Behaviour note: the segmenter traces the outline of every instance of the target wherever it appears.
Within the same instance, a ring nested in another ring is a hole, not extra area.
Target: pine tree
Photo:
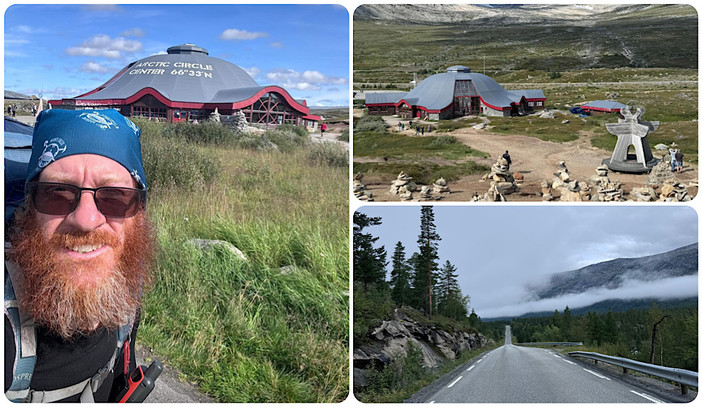
[[[436,227],[434,223],[434,213],[431,206],[422,206],[420,220],[420,233],[417,241],[419,248],[419,253],[414,269],[415,278],[413,283],[414,294],[423,304],[424,312],[429,315],[433,315],[435,306],[433,299],[433,294],[435,277],[438,266],[438,243],[441,239],[436,231]]]
[[[354,281],[362,284],[364,289],[367,290],[371,287],[381,289],[385,286],[385,279],[386,253],[384,246],[376,248],[372,245],[380,238],[372,236],[370,233],[362,233],[364,229],[371,226],[380,225],[383,220],[379,217],[371,217],[359,212],[355,212],[353,216],[353,275]]]
[[[410,267],[407,260],[405,258],[405,248],[399,240],[395,247],[392,259],[393,265],[391,273],[391,297],[395,303],[399,306],[409,305],[410,297]]]
[[[468,298],[463,296],[457,280],[457,276],[456,268],[447,260],[443,267],[439,271],[436,287],[437,296],[436,300],[437,304],[437,312],[442,315],[459,320],[466,318]]]

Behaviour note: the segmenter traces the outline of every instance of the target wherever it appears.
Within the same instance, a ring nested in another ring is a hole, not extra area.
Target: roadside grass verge
[[[176,146],[197,152],[197,157],[216,163],[218,170],[211,179],[189,183],[190,176],[179,174],[172,181],[152,184],[147,211],[157,226],[159,247],[154,282],[145,295],[139,340],[219,402],[340,402],[348,396],[349,358],[348,168],[319,158],[324,152],[311,157],[309,148],[301,143],[296,149],[289,145],[285,151],[241,149],[228,143],[190,142],[186,139]],[[217,246],[202,250],[187,242],[193,238],[222,240],[239,248],[248,259],[242,260],[225,248]],[[154,145],[161,145],[160,134],[153,134],[144,126],[145,159]],[[145,164],[148,179],[158,179],[163,167],[154,167],[149,159]],[[175,156],[169,159],[188,173],[195,170]]]
[[[429,136],[413,137],[395,133],[373,132],[354,132],[354,156],[361,157],[374,156],[401,159],[441,158],[451,160],[456,160],[468,157],[489,157],[488,154],[471,148],[461,143],[453,143],[443,144],[434,142],[436,138],[442,136]]]
[[[416,354],[419,350],[410,351],[406,358],[396,358],[382,371],[376,373],[368,378],[371,384],[367,390],[359,393],[355,393],[355,398],[364,403],[401,403],[425,387],[486,351],[490,351],[500,346],[493,343],[479,349],[473,349],[469,351],[464,351],[458,359],[443,363],[440,367],[433,369],[424,368],[418,363],[421,356]]]
[[[354,162],[353,168],[354,172],[361,172],[365,174],[380,174],[396,176],[402,171],[411,177],[415,183],[429,185],[438,179],[443,177],[448,181],[454,181],[459,179],[463,176],[479,173],[485,173],[490,171],[490,167],[470,161],[453,165],[441,165],[425,161],[414,161],[405,163],[388,163]]]

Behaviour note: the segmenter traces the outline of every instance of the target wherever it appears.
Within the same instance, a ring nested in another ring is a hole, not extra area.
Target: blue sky
[[[553,273],[573,270],[592,264],[617,258],[638,257],[666,252],[698,241],[698,218],[694,209],[686,206],[567,206],[555,205],[543,206],[481,205],[459,206],[434,205],[436,231],[442,239],[438,244],[441,267],[447,260],[456,266],[463,294],[471,296],[471,305],[481,317],[517,316],[528,312],[562,310],[567,305],[572,309],[611,298],[639,298],[646,296],[666,298],[697,295],[697,276],[673,279],[646,284],[631,282],[616,290],[587,292],[553,299],[534,301],[529,298],[528,286],[537,286]],[[363,230],[379,238],[376,245],[386,247],[389,272],[392,266],[391,259],[396,243],[401,240],[407,257],[418,250],[416,241],[419,233],[420,206],[377,205],[360,207],[359,211],[368,215],[382,217],[382,224]]]
[[[243,68],[261,85],[280,85],[297,99],[306,99],[309,106],[347,106],[349,90],[349,14],[343,6],[326,5],[92,5],[13,5],[6,9],[4,20],[5,89],[29,95],[43,94],[45,99],[77,96],[102,84],[129,63],[154,54],[164,53],[169,46],[193,43],[208,50],[209,55],[229,61]]]

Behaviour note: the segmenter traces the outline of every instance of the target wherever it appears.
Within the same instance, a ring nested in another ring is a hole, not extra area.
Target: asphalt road
[[[433,403],[616,403],[645,403],[662,401],[640,389],[617,379],[612,378],[550,350],[515,346],[511,344],[511,332],[506,328],[506,344],[461,367],[461,371],[448,382],[424,397],[424,402]]]

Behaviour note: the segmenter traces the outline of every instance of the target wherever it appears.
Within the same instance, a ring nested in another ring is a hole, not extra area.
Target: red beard
[[[77,334],[87,335],[101,327],[117,329],[133,317],[140,306],[143,287],[149,280],[155,252],[153,226],[142,211],[126,221],[124,243],[113,234],[101,231],[85,232],[56,233],[50,238],[46,238],[36,220],[36,212],[31,208],[17,218],[17,231],[11,238],[14,253],[11,259],[19,265],[19,282],[14,282],[20,306],[33,316],[36,324],[44,326],[65,339]],[[113,259],[105,255],[86,261],[77,262],[57,255],[67,247],[103,243],[113,248]]]

